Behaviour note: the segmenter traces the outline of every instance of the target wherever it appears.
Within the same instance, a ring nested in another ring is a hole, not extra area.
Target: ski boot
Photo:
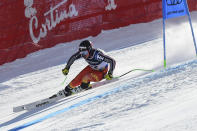
[[[67,85],[64,90],[59,91],[57,94],[59,96],[66,97],[71,95],[72,93],[72,88],[68,85]]]
[[[68,84],[63,91],[64,91],[64,95],[66,96],[70,96],[72,93],[72,89],[74,88],[71,88]]]
[[[90,82],[86,83],[82,82],[80,86],[83,90],[87,90],[92,88],[92,84],[91,86]]]
[[[81,83],[81,85],[76,87],[72,89],[72,93],[75,94],[81,92],[81,91],[91,89],[92,87],[90,84],[90,82],[86,83]]]

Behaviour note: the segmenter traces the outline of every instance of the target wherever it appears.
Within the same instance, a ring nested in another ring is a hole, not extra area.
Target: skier
[[[70,95],[77,90],[74,90],[78,88],[81,90],[83,89],[87,89],[91,88],[90,82],[96,82],[100,81],[105,78],[107,80],[111,80],[113,77],[113,73],[116,63],[114,59],[104,54],[101,50],[93,48],[92,45],[91,41],[87,40],[85,40],[81,42],[79,46],[79,51],[78,51],[73,55],[70,58],[67,63],[66,67],[63,70],[62,68],[62,72],[65,76],[68,75],[70,67],[74,62],[76,60],[83,57],[89,65],[84,68],[65,88],[63,91],[64,91],[65,96],[69,96]]]

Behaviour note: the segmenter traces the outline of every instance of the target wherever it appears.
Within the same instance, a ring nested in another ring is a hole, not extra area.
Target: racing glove
[[[106,74],[104,77],[106,80],[112,80],[113,76],[111,73]]]
[[[62,72],[65,76],[68,75],[69,71],[67,68],[63,68],[65,69],[62,69]]]

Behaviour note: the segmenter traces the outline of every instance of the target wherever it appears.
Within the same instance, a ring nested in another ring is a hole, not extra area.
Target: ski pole
[[[61,84],[61,85],[65,85],[64,84],[67,78],[67,75],[64,80]]]
[[[117,77],[114,78],[119,78],[124,76],[134,71],[138,71],[136,70],[141,71],[154,72],[154,70],[150,70],[142,69],[133,69]]]

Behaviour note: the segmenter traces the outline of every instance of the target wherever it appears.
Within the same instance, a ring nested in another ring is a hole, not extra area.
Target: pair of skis
[[[29,110],[27,111],[33,110],[37,108],[46,107],[46,106],[56,102],[61,99],[62,99],[66,97],[64,93],[64,90],[62,90],[52,96],[48,98],[40,100],[27,104],[21,105],[22,106],[13,107],[13,112],[19,112],[25,110]],[[145,71],[154,72],[154,70],[150,70],[138,69],[134,69],[132,70],[131,70],[117,77],[115,77],[111,80],[106,80],[102,81],[92,84],[92,88],[90,89],[97,87],[110,83],[117,81],[120,78],[126,75],[131,72],[139,70],[140,71]],[[74,90],[72,95],[75,94],[79,93],[80,92],[85,91],[78,87],[77,86]]]
[[[60,90],[59,92],[55,94],[48,98],[40,100],[27,104],[21,105],[22,106],[13,107],[13,112],[19,112],[24,110],[28,110],[28,111],[43,107],[47,107],[46,106],[54,103],[68,96],[65,96],[64,90]],[[92,84],[92,88],[90,88],[90,89],[95,88],[105,84],[113,82],[118,80],[120,78],[115,78],[111,80],[106,81],[108,80],[106,80]],[[86,91],[82,89],[79,87],[75,87],[77,88],[73,89],[73,92],[71,96],[80,92]],[[86,89],[86,90],[90,90],[88,89]]]

